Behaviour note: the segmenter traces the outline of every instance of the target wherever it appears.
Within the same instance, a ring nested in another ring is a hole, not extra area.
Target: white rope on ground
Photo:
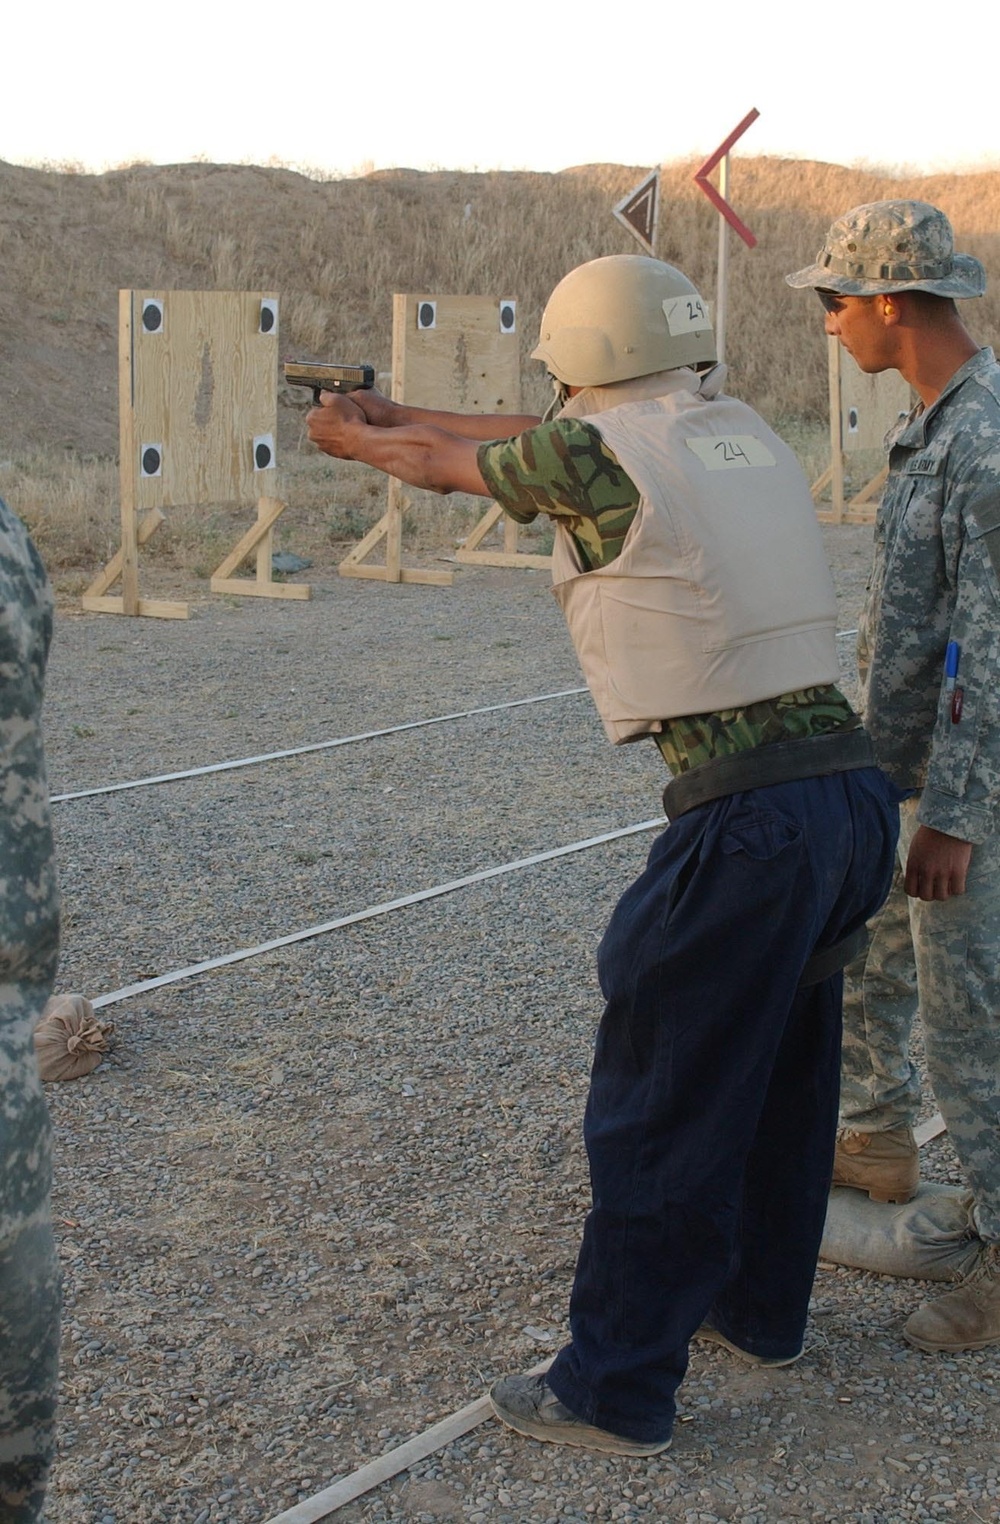
[[[140,981],[110,993],[96,997],[92,1002],[95,1009],[119,1003],[144,993],[261,955],[326,933],[445,895],[470,886],[636,834],[666,827],[666,818],[662,816],[490,868],[341,917],[235,952],[199,962],[163,975]]]
[[[523,706],[547,702],[563,697],[586,693],[585,686],[433,717],[421,720],[259,755],[70,792],[52,795],[49,802],[54,803],[135,789],[252,766],[271,761],[289,758],[467,718],[494,713]]]
[[[86,789],[52,795],[49,802],[55,803],[131,790],[233,770],[335,748],[399,733],[554,700],[568,696],[577,696],[587,692],[586,686],[569,689],[432,717],[426,719],[263,754]],[[858,634],[857,629],[837,632],[837,640]]]
[[[376,918],[402,908],[429,900],[490,879],[585,850],[604,843],[665,826],[665,817],[657,818],[488,869],[277,938],[215,958],[205,960],[97,997],[92,1002],[95,1009],[123,1002],[138,995],[261,955],[362,921]],[[168,774],[156,779],[140,780],[85,792],[101,793],[241,766],[281,756],[295,755],[447,721],[550,700],[555,698],[583,693],[587,689],[572,689],[411,723],[389,729],[310,745],[290,751],[246,759],[241,762],[217,764],[187,773]],[[54,796],[61,799],[86,797],[79,794]]]

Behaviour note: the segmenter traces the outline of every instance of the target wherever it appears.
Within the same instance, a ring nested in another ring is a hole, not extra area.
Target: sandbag
[[[822,1260],[887,1275],[933,1281],[957,1281],[970,1271],[982,1250],[983,1242],[976,1233],[971,1216],[973,1198],[970,1191],[957,1187],[926,1182],[920,1185],[911,1202],[901,1205],[875,1203],[863,1191],[837,1186],[831,1190],[820,1256]]]
[[[114,1029],[112,1023],[102,1023],[96,1019],[93,1005],[81,995],[56,995],[49,1000],[35,1028],[34,1041],[42,1081],[69,1080],[88,1074],[96,1068],[110,1047]]]

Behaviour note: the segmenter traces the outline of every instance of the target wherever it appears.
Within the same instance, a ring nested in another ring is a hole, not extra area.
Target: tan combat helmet
[[[531,357],[543,361],[551,375],[564,385],[578,387],[600,386],[682,367],[717,361],[717,352],[707,307],[692,282],[677,268],[652,258],[634,255],[614,255],[587,262],[568,273],[554,289],[543,312],[539,342]]]
[[[987,287],[984,267],[975,256],[955,253],[952,226],[944,213],[930,204],[911,200],[890,200],[861,205],[834,222],[813,265],[785,277],[790,287],[828,290],[843,296],[865,296],[904,291],[923,291],[943,297],[962,298],[981,296]]]

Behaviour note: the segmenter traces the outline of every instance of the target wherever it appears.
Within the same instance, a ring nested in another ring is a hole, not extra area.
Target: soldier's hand
[[[369,424],[383,428],[400,426],[403,422],[401,405],[391,400],[374,388],[366,388],[350,393],[351,399],[364,414]]]
[[[319,406],[310,410],[306,417],[306,426],[310,440],[322,451],[337,458],[353,459],[358,427],[367,428],[366,416],[353,400],[352,395],[339,394],[322,391]]]
[[[908,896],[928,901],[943,900],[965,892],[966,880],[973,849],[972,844],[921,824],[912,840],[907,859],[905,878],[905,891]]]

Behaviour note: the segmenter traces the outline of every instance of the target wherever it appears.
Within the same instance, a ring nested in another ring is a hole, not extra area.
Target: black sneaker
[[[757,1355],[735,1344],[709,1323],[705,1322],[698,1328],[693,1336],[694,1340],[713,1343],[725,1348],[747,1364],[763,1368],[777,1368],[791,1365],[801,1358],[802,1350],[792,1356],[778,1357],[770,1357]]]
[[[653,1455],[669,1449],[671,1440],[644,1443],[619,1436],[586,1423],[562,1404],[548,1386],[544,1376],[515,1375],[500,1379],[491,1388],[490,1397],[494,1412],[507,1425],[518,1432],[541,1440],[593,1449],[607,1453],[637,1456]]]

